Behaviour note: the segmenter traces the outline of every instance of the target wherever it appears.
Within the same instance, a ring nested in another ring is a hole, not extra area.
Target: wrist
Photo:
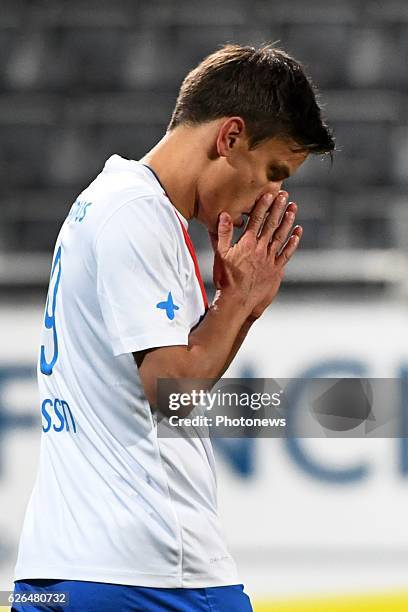
[[[251,317],[251,314],[253,309],[253,305],[247,303],[241,293],[229,288],[227,289],[217,289],[211,308],[217,310],[230,311],[240,318],[244,321]]]

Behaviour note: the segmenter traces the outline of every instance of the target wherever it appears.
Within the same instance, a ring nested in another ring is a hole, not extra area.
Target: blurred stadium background
[[[300,219],[305,231],[301,250],[290,265],[280,296],[268,315],[254,329],[230,374],[275,377],[342,375],[405,378],[408,371],[407,309],[408,285],[408,3],[403,0],[308,0],[205,0],[69,0],[0,0],[0,523],[0,589],[12,588],[12,572],[24,509],[35,475],[41,421],[34,378],[38,338],[53,246],[60,224],[76,197],[114,152],[136,160],[160,139],[167,124],[181,80],[190,68],[221,44],[231,42],[256,45],[273,41],[302,61],[320,89],[329,121],[335,130],[338,150],[332,169],[328,160],[311,159],[286,186],[300,207]],[[236,440],[218,446],[220,501],[229,544],[258,611],[408,610],[408,535],[406,526],[408,450],[405,440],[306,440],[296,449],[280,440]],[[191,223],[191,231],[207,282],[211,275],[211,257],[205,231]]]

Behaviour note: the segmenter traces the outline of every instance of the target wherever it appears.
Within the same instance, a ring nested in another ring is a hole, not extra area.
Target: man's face
[[[235,226],[240,227],[243,223],[242,214],[249,214],[259,198],[266,193],[277,195],[282,186],[282,181],[292,175],[305,160],[308,154],[306,150],[296,150],[295,142],[276,138],[271,138],[253,149],[249,149],[248,141],[245,135],[239,133],[235,139],[227,135],[221,144],[217,140],[217,147],[222,151],[216,159],[212,161],[207,170],[201,177],[198,184],[197,203],[198,209],[197,218],[206,226],[210,233],[216,234],[219,214],[223,211],[228,212],[231,216]]]

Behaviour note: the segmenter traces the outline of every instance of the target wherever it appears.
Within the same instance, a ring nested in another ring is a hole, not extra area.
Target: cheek
[[[243,189],[242,180],[233,173],[227,173],[220,177],[219,181],[208,186],[207,194],[205,194],[206,198],[213,208],[216,208],[220,210],[224,210],[233,207],[235,201],[241,197],[242,197]]]
[[[222,211],[227,211],[234,215],[246,208],[253,203],[259,194],[260,186],[258,179],[248,168],[243,168],[237,169],[229,167],[223,167],[214,172],[210,175],[204,176],[200,182],[200,208],[199,217],[213,220]]]
[[[259,188],[259,185],[256,178],[251,174],[247,172],[246,173],[242,172],[243,173],[236,173],[236,175],[231,183],[231,190],[236,198],[242,199],[243,198],[247,198],[254,194]]]
[[[255,176],[247,171],[246,173],[242,172],[242,174],[237,173],[229,185],[229,195],[230,207],[235,210],[241,210],[248,207],[250,205],[256,200],[264,184],[259,182],[258,177]]]
[[[240,194],[240,200],[244,199],[248,203],[256,200],[258,197],[264,186],[264,183],[260,182],[256,177],[251,176],[247,181],[242,187]]]

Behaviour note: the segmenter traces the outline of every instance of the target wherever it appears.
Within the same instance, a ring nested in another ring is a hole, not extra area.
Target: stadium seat
[[[356,28],[352,34],[349,54],[347,59],[350,78],[350,83],[355,86],[366,87],[393,87],[397,90],[408,85],[408,75],[403,58],[407,57],[408,45],[406,28],[396,27],[377,27]]]
[[[348,24],[325,24],[320,27],[312,23],[306,24],[296,24],[288,26],[286,36],[283,40],[283,46],[297,58],[301,60],[310,76],[318,82],[321,87],[342,87],[346,81],[347,73],[347,53],[340,51],[348,48],[351,29]],[[322,61],[322,49],[324,49],[325,61]]]
[[[408,54],[408,5],[402,0],[391,0],[386,3],[345,0],[329,4],[324,0],[275,0],[203,1],[131,0],[44,0],[38,4],[23,0],[3,0],[1,11],[0,36],[0,176],[5,191],[14,194],[16,222],[28,238],[19,244],[48,249],[45,233],[38,229],[34,216],[26,215],[22,222],[20,201],[26,201],[27,189],[33,194],[56,190],[76,195],[113,152],[137,159],[159,140],[169,120],[180,82],[188,70],[215,48],[227,42],[256,45],[273,41],[300,59],[321,88],[329,123],[335,127],[338,148],[332,169],[328,160],[310,159],[287,184],[292,196],[298,197],[305,226],[304,244],[309,248],[327,248],[334,225],[342,227],[334,237],[338,245],[345,244],[349,223],[347,211],[356,206],[349,190],[364,194],[385,187],[394,193],[406,187],[408,171],[407,101],[408,73],[403,60]],[[374,205],[362,207],[348,240],[370,245],[382,220]],[[62,211],[44,194],[44,206],[49,205],[48,223],[57,222]],[[313,200],[329,205],[322,212]],[[197,233],[198,246],[207,247]],[[8,208],[8,224],[14,212]],[[396,237],[391,229],[387,237]]]
[[[289,24],[313,24],[317,26],[316,31],[324,23],[323,27],[329,24],[356,23],[358,16],[358,8],[354,2],[343,0],[337,1],[334,3],[329,3],[324,0],[313,0],[307,3],[307,9],[305,9],[305,3],[301,0],[292,0],[290,1],[280,0],[273,2],[266,0],[259,0],[254,7],[256,16],[262,21],[267,21],[271,23],[281,22]]]
[[[394,181],[400,184],[404,187],[408,184],[408,128],[406,124],[404,125],[397,126],[392,130],[391,137],[392,177]]]

